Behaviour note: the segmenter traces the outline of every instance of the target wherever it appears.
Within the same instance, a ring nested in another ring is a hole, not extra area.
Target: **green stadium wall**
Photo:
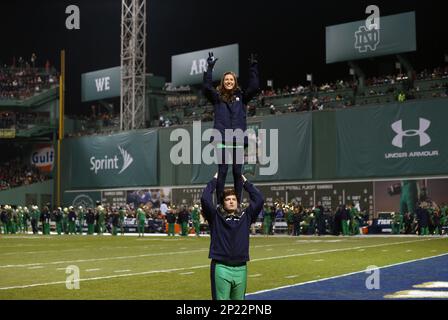
[[[448,175],[448,139],[446,139],[446,121],[448,114],[448,99],[431,99],[392,104],[303,113],[290,113],[282,115],[249,118],[249,125],[255,125],[260,129],[279,129],[278,149],[279,153],[279,169],[275,175],[263,176],[256,173],[250,179],[259,183],[342,181],[357,181],[409,177],[439,177]],[[141,132],[156,132],[157,137],[146,146],[139,148],[142,153],[156,153],[156,160],[141,172],[143,177],[146,170],[155,170],[156,176],[150,179],[122,183],[121,188],[157,186],[175,187],[184,186],[203,185],[217,170],[217,165],[171,164],[170,153],[177,141],[170,141],[170,134],[177,129],[184,129],[192,136],[192,126],[141,130]],[[81,186],[73,183],[81,173],[70,170],[70,166],[77,158],[79,139],[64,139],[62,150],[63,190],[94,190],[120,187],[118,183],[97,185],[94,179],[86,179]],[[401,147],[394,146],[392,142],[398,134],[391,125],[401,120]],[[431,141],[421,146],[420,137],[426,134]],[[202,123],[202,132],[211,127],[212,122]],[[420,128],[420,119],[424,119],[425,126],[430,123],[427,128]],[[227,182],[231,182],[231,167],[229,169]],[[98,138],[93,136],[84,138],[91,141]],[[115,139],[115,134],[102,139]],[[201,145],[205,146],[207,142],[203,141]]]
[[[52,203],[53,185],[53,180],[48,180],[43,182],[42,182],[24,186],[2,191],[0,191],[0,203],[5,204],[21,206],[26,205],[37,205],[42,207],[48,203]]]

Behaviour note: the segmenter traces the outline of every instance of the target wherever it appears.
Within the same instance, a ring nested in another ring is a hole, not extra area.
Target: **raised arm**
[[[246,104],[248,103],[258,94],[260,86],[259,77],[258,66],[258,62],[255,55],[253,54],[252,53],[249,59],[249,81],[247,89],[244,91],[243,98],[243,103]]]
[[[215,175],[211,181],[209,181],[205,189],[204,190],[201,198],[202,212],[201,212],[205,219],[209,222],[211,222],[212,218],[212,214],[216,209],[214,208],[213,201],[213,194],[216,188],[217,180],[217,174],[215,174]]]
[[[215,104],[217,103],[219,99],[219,95],[215,88],[213,86],[212,74],[213,68],[218,58],[214,58],[213,53],[209,51],[209,56],[207,59],[207,69],[203,76],[203,93],[206,98],[211,102],[209,103]]]
[[[250,203],[250,204],[246,212],[250,215],[251,219],[250,219],[252,223],[255,222],[259,214],[263,207],[264,201],[264,199],[262,193],[250,182],[246,179],[244,175],[242,176],[243,180],[243,186],[245,190],[249,193]]]

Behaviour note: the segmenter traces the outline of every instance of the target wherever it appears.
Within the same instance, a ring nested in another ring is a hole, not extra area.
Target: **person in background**
[[[137,219],[138,227],[137,225],[138,231],[138,236],[140,237],[144,237],[144,231],[146,216],[146,214],[143,209],[141,204],[141,206],[137,209],[136,215],[137,213]]]
[[[200,237],[200,221],[199,206],[196,204],[195,204],[192,209],[191,214],[193,225],[195,232],[196,236]]]
[[[83,207],[81,206],[79,206],[78,209],[78,231],[80,235],[82,235],[83,229],[85,218],[85,211]]]
[[[122,235],[124,235],[124,224],[126,213],[125,207],[124,206],[120,206],[119,211],[119,223],[121,234]]]
[[[166,218],[168,225],[168,236],[175,236],[175,228],[176,216],[174,213],[172,208],[170,207],[167,212],[166,214]]]
[[[94,212],[92,208],[88,208],[86,216],[86,220],[88,228],[88,232],[87,233],[88,235],[92,235],[94,234],[95,222],[95,216]]]
[[[58,235],[61,235],[62,233],[62,211],[61,207],[59,207],[53,211],[53,215],[56,225],[56,231]]]
[[[69,234],[76,234],[76,222],[77,216],[76,218],[76,213],[73,206],[70,206],[69,209],[68,217],[68,221],[69,227],[68,226],[69,232]]]

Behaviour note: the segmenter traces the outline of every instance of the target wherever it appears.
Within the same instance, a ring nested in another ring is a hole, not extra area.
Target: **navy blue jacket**
[[[259,89],[259,80],[257,63],[250,66],[249,73],[249,84],[247,89],[243,92],[239,90],[236,91],[232,102],[227,103],[222,100],[217,90],[213,87],[212,76],[212,68],[207,68],[203,78],[203,91],[205,96],[214,107],[214,128],[220,132],[222,140],[211,138],[211,141],[220,142],[233,142],[231,141],[225,141],[225,129],[241,129],[244,133],[246,130],[246,117],[247,103],[251,101],[256,95]],[[247,145],[247,135],[244,138],[244,144]]]
[[[201,200],[202,208],[202,213],[204,217],[208,222],[210,230],[210,235],[211,239],[210,244],[209,258],[225,262],[236,263],[249,261],[249,245],[250,225],[256,221],[258,215],[263,207],[264,200],[262,193],[247,180],[242,187],[249,193],[250,201],[250,205],[242,211],[238,218],[232,218],[223,216],[218,210],[223,210],[213,205],[212,197],[218,180],[214,177],[207,185],[203,192]]]
[[[428,227],[429,223],[429,214],[428,210],[420,207],[416,209],[416,216],[418,223],[420,227]]]

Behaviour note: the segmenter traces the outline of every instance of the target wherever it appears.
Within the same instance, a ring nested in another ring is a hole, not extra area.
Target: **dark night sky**
[[[444,53],[448,53],[448,29],[446,25],[446,1],[425,0],[353,1],[293,1],[279,0],[275,1],[235,0],[218,1],[204,0],[147,0],[148,19],[147,30],[147,72],[166,77],[170,81],[172,55],[235,43],[240,44],[240,72],[243,85],[245,81],[246,59],[250,52],[255,52],[259,55],[262,84],[268,79],[274,79],[274,86],[305,84],[306,73],[313,73],[316,84],[347,77],[348,69],[347,63],[325,64],[325,26],[364,19],[368,16],[364,12],[367,5],[373,4],[378,5],[382,16],[415,10],[417,22],[417,52],[407,55],[417,70],[443,64]],[[36,52],[41,66],[48,59],[59,68],[59,50],[65,47],[67,54],[67,103],[66,110],[70,113],[87,113],[88,105],[80,103],[80,89],[81,73],[120,65],[120,34],[121,0],[43,0],[39,1],[7,0],[0,3],[0,20],[1,32],[0,63],[10,64],[13,56],[29,59],[32,52]],[[71,4],[79,5],[81,13],[81,29],[77,31],[65,29],[65,8]],[[393,71],[393,58],[362,61],[361,65],[371,74]]]

